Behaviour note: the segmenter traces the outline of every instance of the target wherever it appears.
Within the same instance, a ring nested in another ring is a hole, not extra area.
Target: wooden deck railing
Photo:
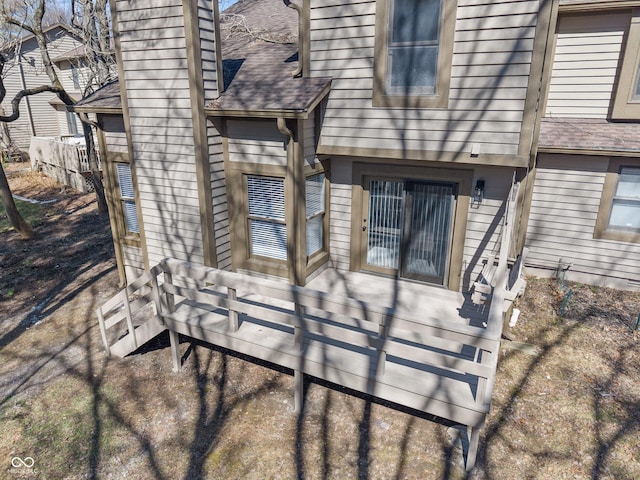
[[[107,351],[123,357],[163,330],[169,330],[174,368],[180,369],[179,333],[293,369],[296,387],[296,407],[300,409],[303,396],[302,377],[305,373],[466,425],[469,430],[468,468],[475,462],[479,431],[489,410],[498,354],[502,317],[492,316],[498,324],[481,328],[469,326],[444,318],[436,322],[399,316],[393,309],[271,280],[260,279],[166,258],[98,310],[101,335]],[[129,332],[112,345],[109,331],[118,327]],[[151,309],[146,316],[140,314],[144,308]]]

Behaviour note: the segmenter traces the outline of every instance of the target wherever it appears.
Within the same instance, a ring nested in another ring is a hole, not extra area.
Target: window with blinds
[[[247,183],[248,207],[248,222],[249,230],[250,254],[280,260],[287,260],[287,231],[285,221],[284,179],[280,178],[248,175],[246,179]]]
[[[325,214],[325,174],[318,174],[306,178],[305,186],[306,206],[306,249],[307,257],[323,249],[323,245],[324,231],[323,226]]]
[[[116,166],[118,180],[120,199],[124,220],[125,228],[127,233],[139,234],[140,231],[135,200],[135,196],[131,170],[130,165],[126,163],[117,163]]]

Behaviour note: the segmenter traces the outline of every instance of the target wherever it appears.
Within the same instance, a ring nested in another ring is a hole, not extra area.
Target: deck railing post
[[[302,365],[304,360],[302,356],[304,340],[304,332],[303,328],[304,314],[304,306],[299,304],[296,302],[294,307],[295,315],[297,320],[294,329],[294,342],[300,355],[301,353],[299,365]],[[295,412],[302,413],[304,394],[304,372],[299,368],[294,370],[295,396],[294,400],[295,406]]]
[[[100,331],[102,339],[107,355],[108,357],[111,354],[110,347],[107,336],[104,316],[101,307],[97,309],[98,320],[99,322]]]
[[[393,315],[393,311],[389,311],[383,318],[378,327],[378,337],[379,343],[377,349],[377,357],[378,357],[376,373],[376,377],[380,377],[384,376],[385,371],[386,357],[386,351],[384,347],[385,342],[388,334],[388,330],[389,324]]]
[[[179,346],[179,335],[176,331],[169,329],[170,346],[173,368],[173,372],[179,372],[181,368],[181,358]],[[164,304],[163,306],[168,314],[174,313],[175,309],[175,299],[172,293],[165,292],[163,297]],[[173,280],[171,271],[164,270],[164,285],[171,285]]]
[[[135,329],[133,324],[131,310],[128,295],[126,289],[122,290],[121,295],[125,311],[126,320],[129,333],[132,337],[134,346],[134,350],[138,348],[138,344]]]
[[[237,332],[239,327],[238,316],[238,312],[229,305],[228,311],[229,325],[230,331]],[[227,287],[227,294],[228,300],[230,304],[237,300],[237,292],[235,288]]]

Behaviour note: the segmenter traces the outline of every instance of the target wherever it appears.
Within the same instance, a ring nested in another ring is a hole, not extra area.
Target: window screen
[[[287,234],[285,222],[284,179],[258,176],[247,176],[247,182],[249,225],[250,254],[281,260],[287,260]]]

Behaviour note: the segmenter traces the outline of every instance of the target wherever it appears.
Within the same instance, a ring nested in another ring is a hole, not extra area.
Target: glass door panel
[[[368,193],[365,202],[366,211],[363,228],[366,248],[365,259],[365,269],[436,284],[445,285],[448,274],[453,221],[456,193],[456,185],[452,183],[368,178],[366,186]]]
[[[382,269],[396,270],[399,268],[400,250],[404,218],[404,181],[369,180],[369,199],[366,235],[367,248],[366,253],[366,265]]]
[[[447,274],[451,237],[453,210],[455,198],[455,188],[454,184],[407,181],[405,186],[406,190],[405,216],[404,233],[402,247],[402,263],[401,276],[433,283],[444,285]]]

